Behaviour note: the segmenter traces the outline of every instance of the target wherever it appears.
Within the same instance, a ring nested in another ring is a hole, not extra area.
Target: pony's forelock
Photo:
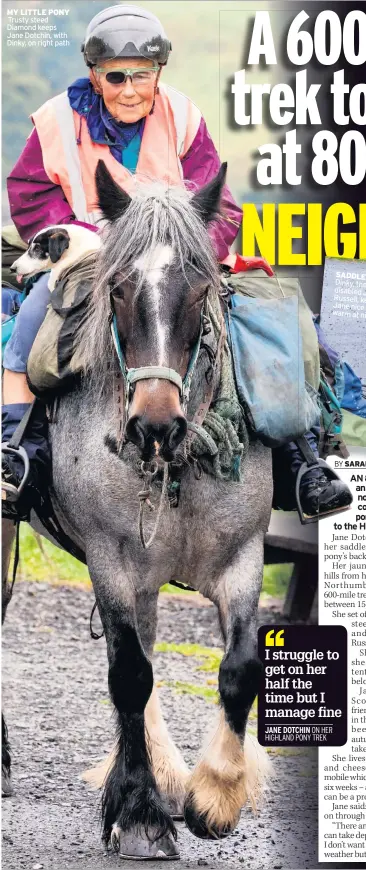
[[[158,181],[135,184],[134,195],[129,206],[122,216],[105,227],[102,232],[103,243],[98,260],[90,308],[81,342],[85,371],[106,369],[114,355],[108,319],[110,290],[116,273],[126,278],[133,278],[137,295],[143,290],[149,268],[148,252],[154,253],[158,245],[170,245],[174,250],[174,261],[179,264],[183,274],[186,275],[186,265],[194,260],[195,269],[202,273],[212,286],[218,286],[219,278],[217,263],[207,228],[191,204],[192,192],[181,186],[170,186]],[[136,260],[144,263],[144,269],[135,269]]]

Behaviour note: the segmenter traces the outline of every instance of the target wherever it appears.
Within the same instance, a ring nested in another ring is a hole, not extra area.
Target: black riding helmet
[[[85,40],[81,47],[87,66],[92,67],[102,60],[123,57],[138,57],[152,59],[160,65],[166,65],[171,49],[171,45],[160,22],[151,12],[134,5],[121,4],[109,7],[98,13],[88,25]]]

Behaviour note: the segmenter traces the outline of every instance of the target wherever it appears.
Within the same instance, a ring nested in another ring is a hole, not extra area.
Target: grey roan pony
[[[263,571],[263,542],[270,515],[272,490],[270,449],[253,442],[242,465],[241,482],[224,481],[206,473],[198,475],[192,463],[183,459],[188,424],[207,392],[207,352],[201,348],[194,370],[187,408],[177,375],[184,378],[200,338],[201,316],[206,297],[219,291],[219,275],[206,225],[218,215],[225,166],[211,183],[192,196],[185,190],[143,183],[132,198],[116,185],[102,162],[96,171],[100,207],[107,221],[90,308],[80,346],[87,374],[78,390],[62,398],[51,429],[54,500],[65,529],[84,549],[107,642],[109,687],[118,722],[116,748],[102,766],[89,773],[89,780],[103,785],[103,838],[126,857],[178,857],[172,816],[183,811],[189,829],[199,837],[223,837],[234,829],[245,801],[255,802],[264,780],[267,756],[254,739],[245,735],[248,714],[257,691],[260,669],[256,653],[256,616]],[[220,708],[216,728],[192,773],[188,770],[163,721],[153,680],[152,656],[155,637],[159,586],[176,578],[194,587],[217,605],[226,648],[219,675]],[[144,548],[140,540],[138,518],[143,469],[158,468],[149,497],[157,505],[161,496],[163,471],[182,455],[179,506],[173,509],[164,503],[157,525],[151,513],[148,528],[157,527],[152,547]],[[121,350],[128,369],[141,369],[140,378],[126,388],[115,348]],[[213,370],[213,401],[220,382],[220,358]],[[115,315],[117,345],[111,337],[111,302]],[[219,355],[216,338],[210,333],[211,359]]]

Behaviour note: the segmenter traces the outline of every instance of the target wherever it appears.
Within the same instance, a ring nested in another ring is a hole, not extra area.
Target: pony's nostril
[[[126,435],[129,440],[136,445],[139,449],[143,449],[145,442],[145,437],[144,430],[140,422],[140,418],[136,414],[136,416],[131,417],[127,424],[126,429]]]
[[[183,416],[179,416],[175,418],[175,419],[169,431],[167,438],[167,443],[168,447],[172,450],[176,449],[181,442],[184,438],[187,432],[187,424],[186,420]]]
[[[153,423],[145,416],[133,415],[128,422],[126,428],[126,437],[139,448],[144,459],[147,459],[159,452],[162,457],[168,461],[172,459],[175,451],[185,436],[187,431],[187,424],[184,416],[180,415],[165,423]]]

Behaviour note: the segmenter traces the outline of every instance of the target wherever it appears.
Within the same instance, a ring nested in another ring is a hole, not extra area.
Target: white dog
[[[27,251],[14,261],[10,270],[16,272],[18,283],[25,277],[30,277],[40,272],[51,270],[48,286],[51,292],[62,272],[87,255],[99,249],[101,245],[101,240],[99,234],[88,229],[75,224],[57,225],[48,227],[40,231],[31,239]]]

